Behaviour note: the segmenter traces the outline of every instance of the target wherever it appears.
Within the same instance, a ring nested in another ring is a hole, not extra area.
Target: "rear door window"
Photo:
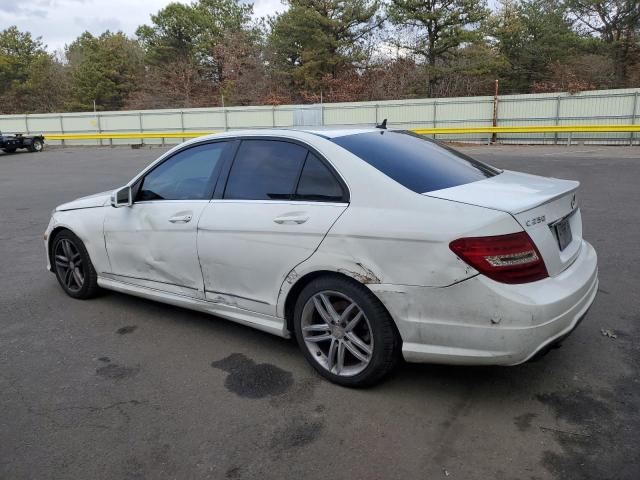
[[[294,198],[296,200],[318,201],[325,202],[337,202],[344,201],[344,197],[342,188],[333,174],[325,164],[314,154],[309,152],[302,171]]]
[[[499,174],[500,170],[473,159],[455,150],[410,132],[381,130],[332,138],[331,140],[379,170],[397,182],[417,193],[425,193],[482,180]]]
[[[294,193],[299,175],[304,163],[307,153],[307,149],[297,144],[274,140],[243,140],[239,148],[230,171],[224,195],[224,199],[273,200],[289,200]]]

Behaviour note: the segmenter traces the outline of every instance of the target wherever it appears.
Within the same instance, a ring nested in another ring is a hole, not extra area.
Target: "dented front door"
[[[108,208],[105,218],[104,231],[106,247],[112,271],[100,274],[120,281],[177,294],[199,298],[203,298],[203,280],[197,256],[196,229],[199,218],[208,201],[202,200],[166,200],[134,203],[131,207],[115,208]]]

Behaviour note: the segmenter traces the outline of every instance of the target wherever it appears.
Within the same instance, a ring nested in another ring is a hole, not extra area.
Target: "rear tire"
[[[54,237],[51,252],[51,266],[62,288],[70,297],[78,299],[88,299],[96,296],[100,290],[97,283],[97,274],[92,264],[88,253],[83,243],[75,234],[68,230],[63,230]]]
[[[41,139],[34,139],[31,144],[28,148],[30,152],[38,152],[42,151],[44,145]]]
[[[17,148],[5,148],[2,150],[6,153],[15,153],[16,149]]]
[[[385,308],[376,296],[363,285],[350,278],[337,275],[328,275],[314,279],[301,292],[297,299],[294,311],[294,329],[297,342],[305,357],[320,375],[332,382],[346,387],[367,387],[379,382],[394,368],[400,356],[401,344],[394,322]]]

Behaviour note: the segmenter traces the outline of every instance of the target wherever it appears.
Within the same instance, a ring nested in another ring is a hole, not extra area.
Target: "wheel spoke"
[[[312,325],[306,326],[302,328],[303,331],[314,332],[325,332],[329,331],[329,326],[326,324],[314,324]]]
[[[337,347],[337,340],[333,338],[331,342],[329,350],[327,356],[327,366],[330,372],[331,370],[332,372],[334,365],[335,361],[334,357],[336,356],[337,350],[336,345]]]
[[[355,357],[362,362],[368,363],[369,359],[367,356],[366,356],[361,352],[354,346],[349,342],[344,342],[344,344],[347,350]]]
[[[66,257],[70,259],[73,257],[73,253],[71,249],[70,243],[68,240],[64,239],[61,242],[64,253]]]
[[[320,300],[317,297],[313,297],[313,300],[315,308],[318,313],[323,320],[327,324],[331,324],[332,322],[331,316],[329,314],[325,309]]]
[[[64,276],[64,282],[67,287],[70,288],[72,287],[73,279],[73,272],[71,268],[69,268],[65,271]]]
[[[366,355],[370,355],[371,353],[371,348],[354,333],[352,332],[347,332],[346,336],[352,343],[363,351]]]
[[[55,263],[58,267],[66,269],[69,265],[69,261],[68,260],[65,256],[61,255],[56,255],[55,258]]]
[[[345,332],[349,332],[353,330],[353,329],[360,321],[363,317],[363,312],[359,311],[354,317],[345,327]]]
[[[304,341],[314,342],[316,343],[328,340],[330,340],[334,337],[331,334],[327,333],[327,334],[305,337]]]
[[[83,277],[78,268],[73,268],[75,269],[72,269],[74,279],[78,287],[81,288],[84,282],[84,281]]]
[[[340,316],[335,309],[332,304],[329,298],[326,294],[320,293],[319,295],[321,299],[326,311],[333,322],[337,322],[340,320]]]
[[[350,315],[353,311],[353,310],[357,308],[357,303],[353,302],[347,306],[342,312],[340,315],[340,321],[343,322],[347,321]]]
[[[344,366],[345,344],[342,340],[338,344],[337,355],[336,374],[340,374]]]

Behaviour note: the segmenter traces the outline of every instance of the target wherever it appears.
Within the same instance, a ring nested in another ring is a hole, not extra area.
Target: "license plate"
[[[560,251],[562,251],[571,243],[572,239],[572,234],[570,224],[569,222],[570,218],[566,218],[558,222],[554,227]]]

